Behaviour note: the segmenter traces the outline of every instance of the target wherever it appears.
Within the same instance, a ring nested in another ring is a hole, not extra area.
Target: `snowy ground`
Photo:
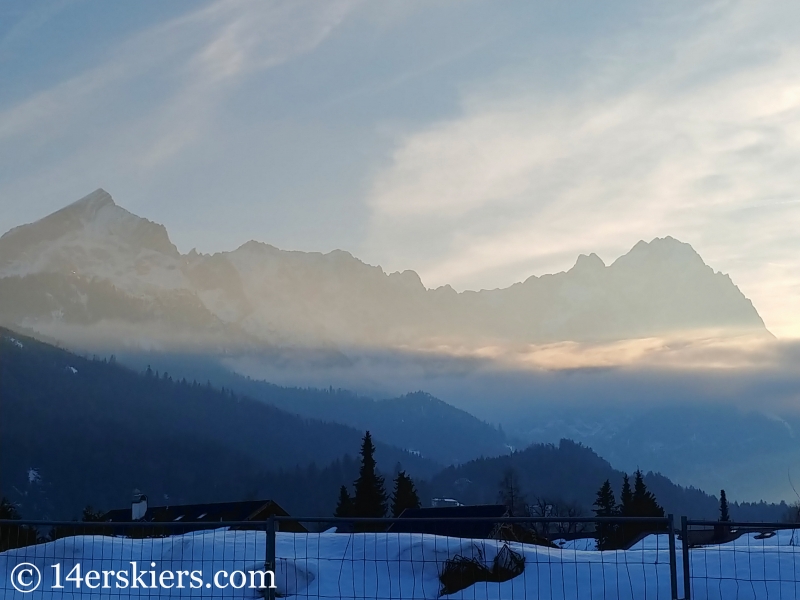
[[[130,561],[137,561],[144,570],[156,563],[155,571],[201,570],[203,582],[210,582],[216,571],[263,569],[266,539],[264,533],[217,530],[156,539],[138,540],[96,536],[78,536],[0,554],[1,598],[125,598],[137,596],[258,597],[256,590],[227,588],[171,589],[75,589],[69,584],[62,590],[51,590],[55,576],[50,564],[61,563],[62,578],[79,562],[83,571],[130,569]],[[277,585],[279,594],[305,598],[398,599],[438,598],[441,585],[437,576],[446,560],[455,556],[479,557],[489,566],[503,543],[483,540],[465,540],[418,534],[277,534]],[[494,599],[625,599],[670,598],[668,536],[650,536],[629,551],[599,552],[584,549],[585,542],[578,541],[557,549],[511,544],[512,548],[526,556],[525,573],[506,583],[479,583],[447,598]],[[722,599],[800,598],[800,564],[794,543],[800,536],[790,530],[766,539],[756,539],[752,534],[726,545],[691,550],[694,599]],[[13,569],[22,562],[34,563],[44,575],[38,590],[23,595],[12,588],[10,577]],[[678,580],[682,582],[680,544],[678,540]]]

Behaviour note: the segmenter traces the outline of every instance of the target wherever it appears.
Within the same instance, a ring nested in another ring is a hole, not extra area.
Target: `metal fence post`
[[[691,600],[691,581],[690,562],[688,532],[688,521],[686,516],[682,516],[681,521],[682,554],[683,560],[684,599],[685,600]]]
[[[678,592],[677,573],[677,563],[675,537],[674,518],[673,514],[668,514],[669,554],[670,577],[671,595],[672,600],[679,600]]]
[[[272,572],[274,578],[278,578],[275,572],[276,568],[276,524],[274,516],[268,517],[266,533],[266,554],[265,569]],[[264,590],[266,600],[275,600],[275,589],[268,587]],[[268,577],[267,584],[271,583]]]

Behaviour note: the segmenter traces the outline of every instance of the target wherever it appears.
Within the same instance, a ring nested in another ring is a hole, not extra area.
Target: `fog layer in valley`
[[[791,473],[796,465],[800,480],[800,447],[795,438],[800,377],[795,372],[800,345],[771,336],[754,306],[727,275],[715,271],[687,244],[669,237],[643,241],[608,265],[595,254],[581,255],[569,271],[532,277],[503,289],[457,292],[449,286],[428,290],[413,270],[388,274],[340,250],[326,254],[285,251],[253,240],[232,251],[211,255],[179,253],[163,227],[121,209],[104,190],[99,190],[40,221],[13,229],[0,238],[0,323],[88,353],[115,354],[139,369],[151,364],[175,375],[223,383],[239,375],[283,385],[346,388],[381,399],[421,389],[500,426],[521,444],[567,437],[591,446],[620,469],[660,470],[677,481],[717,492],[723,486],[734,500],[792,500]]]

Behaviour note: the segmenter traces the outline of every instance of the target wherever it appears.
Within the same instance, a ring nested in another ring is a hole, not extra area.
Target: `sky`
[[[781,338],[800,338],[800,50],[800,4],[787,0],[561,2],[408,0],[401,3],[238,0],[113,3],[90,0],[43,1],[5,0],[0,6],[0,231],[38,219],[102,186],[127,210],[164,224],[181,252],[230,250],[253,238],[286,249],[328,252],[339,247],[388,271],[415,269],[429,288],[449,283],[457,289],[491,288],[571,267],[578,254],[596,252],[608,264],[640,241],[670,235],[692,245],[713,268],[729,274],[755,305],[770,330]]]

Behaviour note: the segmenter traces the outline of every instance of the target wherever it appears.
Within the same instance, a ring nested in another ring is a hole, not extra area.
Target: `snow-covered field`
[[[178,596],[213,597],[259,597],[256,590],[208,587],[216,571],[263,570],[266,540],[264,532],[215,530],[157,539],[135,540],[114,537],[76,536],[0,554],[1,598],[74,598],[85,596],[110,598]],[[302,598],[401,599],[438,598],[441,587],[438,576],[446,560],[456,556],[477,557],[489,566],[504,542],[485,540],[468,540],[416,534],[277,534],[277,594]],[[651,535],[629,551],[603,552],[582,549],[586,542],[568,543],[562,550],[511,544],[511,548],[526,557],[524,574],[504,583],[479,583],[447,598],[494,599],[623,599],[670,598],[668,537]],[[794,542],[800,536],[789,530],[762,541],[750,534],[726,545],[691,550],[694,599],[722,599],[800,598],[800,567]],[[82,572],[130,569],[132,560],[143,570],[152,568],[156,572],[201,571],[203,585],[192,590],[187,579],[184,589],[114,589],[113,576],[108,589],[76,589],[63,578],[80,562]],[[35,565],[43,574],[41,585],[33,593],[21,593],[12,588],[11,573],[23,561]],[[63,589],[54,591],[54,563],[60,563]],[[678,540],[678,581],[682,583],[680,544]]]

